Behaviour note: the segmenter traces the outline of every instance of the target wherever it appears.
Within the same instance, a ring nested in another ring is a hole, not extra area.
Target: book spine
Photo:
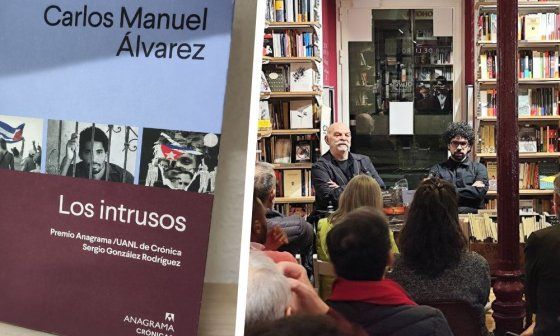
[[[279,22],[285,22],[284,9],[284,0],[274,0],[275,2],[275,13],[276,21]]]

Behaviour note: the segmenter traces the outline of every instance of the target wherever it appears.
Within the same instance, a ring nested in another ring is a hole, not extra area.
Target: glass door
[[[430,9],[373,9],[371,17],[372,41],[348,41],[348,108],[353,140],[352,151],[358,153],[370,156],[385,182],[390,185],[403,178],[407,179],[412,189],[427,175],[428,169],[433,165],[446,159],[447,151],[446,146],[440,141],[441,135],[447,126],[453,119],[454,103],[453,94],[453,37],[434,34],[434,11]],[[412,123],[412,131],[406,135],[393,135],[395,123],[404,123],[408,117]],[[403,106],[411,111],[394,108],[396,102],[409,102]],[[391,113],[399,113],[391,119]]]

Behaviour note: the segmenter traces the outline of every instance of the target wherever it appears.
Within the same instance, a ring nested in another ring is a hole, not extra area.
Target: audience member
[[[383,209],[383,200],[380,186],[372,177],[365,175],[358,175],[352,178],[341,195],[338,209],[327,218],[319,219],[317,230],[317,254],[319,259],[325,261],[330,261],[326,240],[328,232],[338,223],[344,219],[345,215],[357,208],[364,206],[371,206],[379,210]],[[331,291],[332,283],[334,279],[327,277],[321,280],[320,296],[326,299]],[[392,253],[398,253],[398,249],[395,243],[392,232],[390,232],[391,246]]]
[[[291,314],[290,302],[291,296],[290,285],[282,273],[277,269],[272,260],[262,253],[257,253],[251,252],[249,262],[249,266],[246,307],[245,330],[248,331],[258,324],[276,320]]]
[[[526,298],[530,312],[536,315],[535,321],[531,327],[522,334],[523,336],[560,335],[560,225],[555,225],[535,232],[530,235],[527,241],[525,249]],[[554,179],[554,210],[557,215],[560,215],[560,174]]]
[[[294,316],[289,316],[272,322],[260,324],[249,332],[244,334],[247,336],[287,336],[294,335],[317,336],[349,336],[358,335],[354,333],[350,334],[339,330],[335,322],[330,318],[324,315],[298,315]]]
[[[285,216],[279,212],[273,209],[274,201],[276,194],[276,177],[273,166],[269,163],[263,162],[258,162],[255,167],[254,186],[255,195],[259,198],[266,210],[267,226],[269,230],[278,225],[286,234],[288,239],[288,243],[280,247],[279,250],[289,252],[294,255],[300,254],[302,260],[302,264],[306,269],[309,275],[313,274],[312,246],[314,234],[313,233],[313,227],[308,223],[300,215]]]
[[[358,326],[352,324],[328,306],[325,302],[320,299],[308,279],[306,270],[299,264],[288,262],[281,262],[275,265],[272,260],[268,258],[262,252],[252,251],[250,255],[246,310],[245,333],[251,335],[261,330],[259,326],[292,315],[311,315],[328,317],[336,326],[341,335],[367,336],[366,332]]]
[[[254,250],[262,251],[275,262],[287,261],[297,263],[297,261],[293,255],[288,252],[275,251],[281,246],[287,243],[287,238],[284,232],[277,226],[270,231],[267,228],[267,223],[265,215],[266,209],[258,198],[254,196],[253,201],[251,234],[251,249]]]
[[[480,327],[483,334],[487,333],[485,322],[485,306],[489,299],[490,285],[489,265],[483,257],[467,250],[467,241],[460,228],[458,216],[457,193],[454,186],[445,180],[431,178],[423,181],[417,189],[410,207],[405,225],[399,237],[400,256],[396,259],[392,273],[387,276],[400,284],[411,296],[416,302],[423,302],[437,300],[462,300],[471,304],[477,311],[480,317]]]
[[[384,277],[386,267],[391,265],[393,258],[391,251],[387,219],[379,210],[371,207],[362,207],[351,212],[328,233],[327,243],[331,259],[338,277],[333,286],[333,292],[328,302],[330,306],[347,318],[348,320],[361,326],[371,335],[404,335],[408,336],[421,335],[452,335],[446,320],[440,311],[434,308],[426,306],[418,306],[397,283]]]

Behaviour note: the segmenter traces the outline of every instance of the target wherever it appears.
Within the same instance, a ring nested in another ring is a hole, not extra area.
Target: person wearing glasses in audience
[[[449,125],[443,137],[450,153],[451,154],[447,161],[435,165],[430,169],[429,178],[435,177],[443,179],[449,182],[455,186],[458,194],[458,205],[459,213],[476,213],[484,206],[484,199],[488,189],[488,173],[486,168],[483,164],[475,162],[469,159],[468,155],[473,145],[475,136],[472,127],[464,122],[456,122]]]

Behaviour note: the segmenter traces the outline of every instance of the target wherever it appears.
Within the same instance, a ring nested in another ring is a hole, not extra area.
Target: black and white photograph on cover
[[[0,169],[7,169],[28,172],[41,172],[41,167],[43,128],[43,119],[4,115],[0,115]]]
[[[295,143],[295,162],[311,162],[311,154],[312,152],[311,141],[307,140],[300,140]]]
[[[213,193],[215,189],[215,182],[218,162],[219,142],[219,135],[212,133],[206,133],[157,129],[143,129],[142,148],[140,168],[140,184],[147,186],[189,191],[201,193]]]
[[[123,183],[134,183],[134,179],[138,144],[138,128],[127,126],[57,120],[49,120],[47,135],[47,164],[46,169],[47,173],[72,177]]]

